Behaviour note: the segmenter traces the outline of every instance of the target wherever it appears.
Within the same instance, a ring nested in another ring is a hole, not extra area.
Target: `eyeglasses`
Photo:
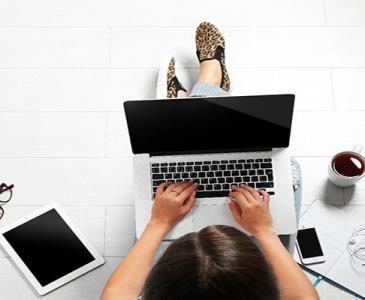
[[[0,219],[2,218],[4,214],[4,210],[2,206],[11,200],[13,194],[12,190],[14,186],[13,184],[8,186],[4,183],[1,183],[0,186]]]

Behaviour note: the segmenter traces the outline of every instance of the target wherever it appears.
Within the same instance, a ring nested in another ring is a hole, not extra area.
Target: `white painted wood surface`
[[[355,188],[337,189],[327,182],[327,167],[330,157],[337,151],[351,148],[356,144],[365,144],[365,87],[365,2],[361,0],[288,0],[228,1],[213,6],[211,2],[186,0],[178,9],[170,10],[165,1],[66,0],[56,3],[45,0],[0,0],[0,182],[15,183],[14,198],[5,208],[6,212],[0,224],[5,224],[49,202],[56,201],[62,205],[107,260],[107,264],[46,296],[42,299],[97,299],[108,276],[127,253],[134,241],[134,210],[132,196],[132,157],[122,105],[125,100],[153,99],[158,65],[164,55],[175,55],[177,62],[177,72],[183,83],[190,89],[196,79],[198,70],[194,41],[195,26],[201,21],[208,20],[217,24],[225,35],[227,43],[227,61],[233,84],[233,94],[240,95],[275,93],[296,93],[296,101],[290,152],[301,164],[303,175],[303,210],[316,198],[324,199],[361,218],[365,218],[365,181],[360,182]],[[38,299],[5,254],[0,252],[0,299]],[[355,299],[355,297],[323,281],[317,288],[322,299]]]

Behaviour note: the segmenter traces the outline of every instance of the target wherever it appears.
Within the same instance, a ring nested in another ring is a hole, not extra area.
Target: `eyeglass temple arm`
[[[12,184],[8,186],[7,185],[3,183],[3,184],[0,185],[0,193],[6,191],[6,190],[10,190],[15,186]]]

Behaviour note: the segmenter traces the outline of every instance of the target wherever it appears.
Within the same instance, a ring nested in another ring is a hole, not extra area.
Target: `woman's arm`
[[[135,300],[138,296],[151,269],[153,260],[161,242],[168,231],[191,210],[195,202],[195,196],[196,184],[189,182],[182,182],[171,184],[164,183],[159,186],[156,192],[156,197],[153,205],[151,219],[149,223],[146,227],[142,236],[110,277],[102,293],[101,300]]]
[[[245,185],[240,185],[240,187],[234,187],[228,200],[229,206],[236,221],[246,230],[252,233],[259,242],[262,249],[268,261],[271,265],[277,278],[282,299],[288,300],[313,299],[319,299],[318,294],[307,277],[282,244],[272,225],[272,218],[269,209],[269,196],[266,192],[254,189]]]

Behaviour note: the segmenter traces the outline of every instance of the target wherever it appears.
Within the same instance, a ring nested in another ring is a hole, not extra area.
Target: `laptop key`
[[[227,166],[225,165],[219,165],[219,170],[226,170],[227,168]]]
[[[185,169],[186,172],[189,172],[193,171],[193,167],[191,166],[186,166]]]
[[[248,159],[247,162],[250,163],[254,162],[254,159]]]
[[[152,167],[159,167],[160,164],[158,163],[152,163]]]
[[[176,167],[169,167],[168,169],[170,173],[172,173],[176,172]]]
[[[187,179],[190,178],[189,175],[189,173],[182,173],[181,176],[183,179]]]
[[[221,162],[214,160],[216,161],[212,161],[212,164],[219,164]]]
[[[255,159],[255,162],[263,162],[263,159]]]
[[[228,184],[223,184],[222,187],[224,190],[229,190],[230,189],[230,185]]]
[[[168,166],[168,163],[161,163],[161,166],[166,167]]]
[[[210,169],[213,171],[218,170],[218,165],[211,165]]]
[[[166,167],[161,167],[161,173],[167,173],[168,172],[168,168]]]
[[[165,179],[172,179],[173,175],[170,173],[166,173],[165,175]]]
[[[250,182],[250,177],[249,176],[245,176],[243,177],[242,178],[243,182],[245,183]]]
[[[239,170],[242,169],[243,169],[243,164],[235,164],[235,168]]]
[[[185,162],[178,162],[178,166],[184,166],[185,164]]]
[[[245,159],[242,159],[238,160],[238,163],[245,163],[247,161]]]
[[[228,170],[234,170],[235,168],[234,164],[228,164],[227,167]]]
[[[234,181],[237,183],[241,183],[242,182],[242,178],[240,177],[234,177]]]
[[[228,160],[223,160],[222,159],[221,164],[228,164]]]
[[[206,175],[208,177],[214,177],[214,172],[207,172]]]
[[[206,176],[206,173],[204,172],[199,172],[198,175],[199,178],[202,178]]]
[[[231,176],[231,171],[224,171],[223,173],[224,177],[227,177]]]
[[[244,164],[244,169],[251,169],[251,164]]]
[[[190,165],[188,166],[194,165],[194,162],[186,162],[186,165]]]
[[[210,184],[214,184],[217,183],[217,179],[215,178],[209,178],[209,182]]]
[[[269,191],[268,194],[271,195],[275,195],[275,192],[273,191]]]
[[[248,172],[248,176],[249,175],[251,176],[256,175],[256,171],[254,170],[249,170]]]
[[[272,174],[268,174],[267,177],[268,177],[268,181],[273,181],[273,175]]]
[[[197,161],[196,160],[195,165],[202,165],[204,163],[201,161]]]
[[[215,173],[215,177],[222,177],[223,176],[223,172],[221,171],[216,171]]]
[[[259,180],[262,182],[263,182],[267,181],[267,177],[265,176],[259,176]]]
[[[202,178],[201,180],[201,184],[208,184],[208,178]]]
[[[209,171],[209,166],[207,165],[203,165],[202,167],[202,171]]]
[[[223,187],[219,184],[214,184],[213,188],[214,186],[214,190],[221,190],[222,188]]]
[[[241,176],[245,176],[248,175],[248,171],[246,170],[240,170],[240,174]]]
[[[205,185],[199,185],[197,188],[198,191],[203,191],[205,187],[203,186]]]
[[[211,161],[204,161],[203,163],[206,165],[211,164]]]
[[[272,188],[274,187],[274,183],[272,182],[258,182],[257,184],[256,182],[256,187],[259,188]]]
[[[264,175],[265,174],[264,170],[260,170],[262,169],[258,170],[257,171],[257,175]]]
[[[252,182],[258,182],[259,180],[258,176],[252,176],[251,179]]]
[[[251,182],[250,182],[248,183],[247,184],[247,185],[253,188],[255,188],[255,183]]]
[[[205,189],[208,190],[213,190],[213,185],[209,184],[205,186]]]
[[[174,162],[170,162],[169,165],[170,166],[176,166],[178,164]]]
[[[260,164],[258,163],[253,163],[252,165],[253,169],[259,169],[260,168]]]
[[[237,160],[229,160],[229,163],[233,164],[237,163]]]
[[[185,171],[185,168],[182,166],[178,166],[177,168],[177,172],[180,172],[181,173]]]
[[[239,176],[239,171],[232,171],[232,176]]]
[[[160,171],[160,169],[158,168],[152,168],[152,173],[159,173]]]
[[[181,174],[179,173],[174,173],[173,178],[176,179],[181,179]]]
[[[225,182],[225,178],[221,177],[220,177],[217,179],[218,183],[224,183]]]
[[[163,176],[164,178],[163,174],[153,174],[152,177],[152,179],[164,179]]]
[[[273,160],[270,158],[266,158],[268,159],[264,159],[264,162],[271,162]]]
[[[195,166],[194,167],[194,171],[198,171],[196,172],[201,171],[201,166],[197,165]]]
[[[233,183],[234,179],[233,181],[233,177],[227,177],[226,179],[226,183]]]
[[[193,178],[197,178],[198,176],[197,172],[190,172],[190,177]]]
[[[220,197],[227,197],[229,195],[229,191],[227,190],[217,190],[215,191],[211,190],[207,190],[205,191],[197,191],[196,194],[196,198],[203,198]]]
[[[272,167],[272,163],[261,163],[261,168],[267,169],[271,169]]]

